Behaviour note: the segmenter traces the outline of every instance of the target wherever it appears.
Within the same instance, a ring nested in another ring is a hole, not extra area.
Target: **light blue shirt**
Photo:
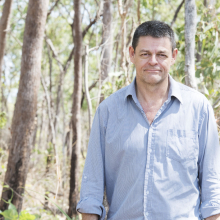
[[[217,128],[213,110],[207,99],[200,93],[182,84],[176,82],[169,75],[170,86],[168,98],[157,113],[150,126],[145,114],[136,96],[135,87],[135,80],[128,86],[116,92],[101,103],[97,110],[93,123],[82,180],[80,201],[77,206],[77,210],[82,213],[91,213],[100,215],[101,220],[105,218],[105,209],[102,203],[105,186],[109,205],[108,220],[196,220],[220,213],[220,151]]]

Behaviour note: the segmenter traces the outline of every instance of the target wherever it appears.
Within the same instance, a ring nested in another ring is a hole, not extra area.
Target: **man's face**
[[[135,50],[130,46],[129,51],[131,62],[136,66],[136,80],[143,83],[154,85],[162,83],[166,79],[167,79],[170,68],[175,62],[177,54],[177,49],[172,50],[170,39],[166,37],[160,38],[156,38],[149,36],[143,36],[139,38],[138,44]]]

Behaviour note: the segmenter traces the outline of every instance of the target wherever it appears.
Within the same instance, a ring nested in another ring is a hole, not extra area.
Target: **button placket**
[[[149,185],[148,187],[150,180],[148,179],[152,178],[151,171],[152,161],[151,161],[153,149],[152,151],[152,139],[154,135],[153,133],[153,129],[152,124],[149,128],[147,148],[147,161],[145,171],[144,191],[144,212],[145,220],[147,220],[147,216],[149,215],[149,206],[150,202],[149,197]]]

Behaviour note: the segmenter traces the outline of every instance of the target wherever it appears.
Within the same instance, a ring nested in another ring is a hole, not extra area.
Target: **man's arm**
[[[88,214],[82,213],[82,220],[98,220],[99,216],[95,214]],[[211,220],[213,219],[208,219]]]
[[[200,119],[199,140],[200,151],[198,165],[199,163],[199,183],[201,190],[201,213],[203,218],[207,220],[220,220],[220,171],[220,151],[218,133],[216,122],[212,108],[209,103],[204,105],[204,113]]]
[[[94,220],[101,219],[99,220],[104,220],[106,213],[105,209],[102,203],[103,199],[105,185],[104,178],[104,156],[105,134],[105,130],[104,121],[101,115],[100,105],[97,110],[94,118],[89,141],[86,159],[82,178],[80,194],[80,200],[77,205],[76,209],[79,213],[83,213],[90,214],[89,216],[84,215],[85,220],[89,219]],[[92,216],[91,213],[97,216]]]
[[[206,220],[220,220],[220,214],[216,214],[218,215],[211,216],[206,218]],[[85,218],[85,220],[86,220],[86,219]]]

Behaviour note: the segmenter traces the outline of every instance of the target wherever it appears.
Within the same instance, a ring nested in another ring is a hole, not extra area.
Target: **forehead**
[[[172,52],[172,47],[170,39],[167,37],[157,38],[150,36],[141,36],[139,39],[136,49],[139,50],[164,50]]]

